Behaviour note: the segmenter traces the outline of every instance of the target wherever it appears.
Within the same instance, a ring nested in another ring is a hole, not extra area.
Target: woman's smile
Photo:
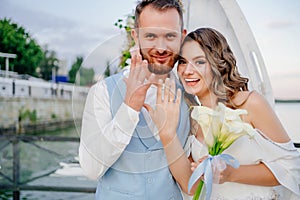
[[[201,79],[191,78],[187,78],[185,79],[186,85],[187,85],[191,87],[195,86],[200,80]]]

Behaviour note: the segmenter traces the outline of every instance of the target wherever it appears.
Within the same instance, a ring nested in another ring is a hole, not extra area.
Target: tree
[[[105,73],[104,71],[104,77],[109,77],[111,74],[110,68],[110,64],[109,61],[107,61]]]
[[[11,21],[11,19],[3,18],[5,19],[0,19],[0,50],[4,53],[8,53],[17,54],[17,59],[11,59],[9,63],[9,70],[17,72],[21,74],[28,74],[33,76],[37,76],[36,69],[39,65],[43,57],[43,52],[40,46],[36,42],[24,28]],[[0,63],[4,70],[5,63],[5,59],[0,57]]]
[[[81,68],[81,66],[83,62],[83,57],[81,56],[77,56],[75,61],[72,65],[70,70],[69,71],[69,82],[71,83],[75,83],[75,82],[80,85],[87,86],[85,85],[90,85],[94,83],[94,77],[95,73],[94,69],[90,68]],[[76,77],[78,77],[78,74],[80,78],[78,78],[80,80],[77,80],[76,81]],[[78,81],[79,81],[81,82],[79,83]]]
[[[71,83],[75,83],[76,78],[76,74],[80,68],[82,63],[83,63],[83,57],[81,56],[77,56],[75,61],[72,65],[70,70],[69,71],[68,76],[69,74],[69,82]]]
[[[59,61],[56,55],[56,52],[52,50],[49,50],[47,46],[44,47],[43,58],[39,66],[39,71],[41,78],[45,79],[46,80],[51,80],[52,78],[52,69],[54,68],[57,75],[58,67],[59,69],[58,63]]]
[[[93,68],[82,68],[79,70],[80,74],[80,85],[85,86],[89,86],[93,84],[94,82],[94,77],[95,73]]]

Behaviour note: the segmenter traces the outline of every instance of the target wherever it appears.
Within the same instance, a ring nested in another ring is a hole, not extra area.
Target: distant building
[[[55,74],[55,82],[68,82],[69,78],[68,77],[68,73],[67,64],[68,64],[67,60],[59,60],[58,64],[59,68],[58,69],[57,74]]]

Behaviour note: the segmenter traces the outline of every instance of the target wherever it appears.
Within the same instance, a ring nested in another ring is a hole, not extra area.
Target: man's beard
[[[171,54],[173,55],[168,62],[163,64],[157,63],[156,63],[152,60],[150,55],[145,55],[142,51],[140,47],[140,53],[142,56],[143,61],[145,58],[148,62],[148,70],[152,73],[159,75],[161,75],[168,74],[173,68],[177,60],[178,56],[178,54],[174,55],[175,54]]]
[[[159,75],[161,75],[168,74],[173,68],[169,66],[163,64],[149,63],[148,66],[148,70],[152,73]]]

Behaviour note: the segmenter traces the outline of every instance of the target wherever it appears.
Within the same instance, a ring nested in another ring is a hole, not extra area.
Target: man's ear
[[[134,40],[135,44],[135,46],[139,46],[139,43],[138,34],[137,30],[133,28],[132,30],[131,28],[131,35]]]
[[[182,32],[182,37],[181,41],[182,43],[187,34],[187,30],[185,29],[183,29]]]
[[[132,58],[133,57],[137,55],[140,55],[140,48],[139,50],[140,45],[139,44],[138,33],[136,29],[132,29],[131,31],[131,35],[134,40],[135,43],[133,47],[130,48],[130,53]]]

